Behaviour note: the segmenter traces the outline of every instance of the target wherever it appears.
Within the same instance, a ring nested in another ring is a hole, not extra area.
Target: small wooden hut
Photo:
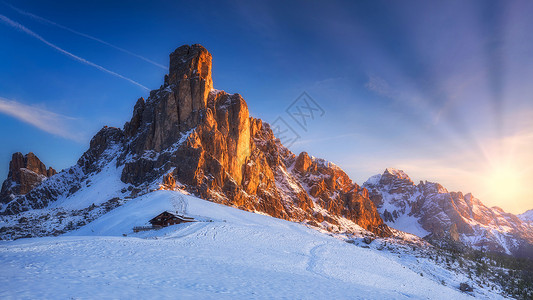
[[[195,222],[194,218],[188,217],[171,212],[167,211],[166,210],[149,221],[149,223],[151,223],[153,227],[159,226],[164,227],[172,225],[190,222]]]

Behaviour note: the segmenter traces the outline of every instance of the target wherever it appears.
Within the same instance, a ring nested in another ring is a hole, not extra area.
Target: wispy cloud
[[[382,78],[374,75],[370,75],[368,80],[365,86],[367,89],[376,93],[381,96],[389,98],[394,98],[396,97],[398,93],[394,92],[389,85],[387,81],[386,81]]]
[[[114,45],[110,43],[95,37],[78,31],[44,18],[23,10],[12,5],[8,3],[1,1],[7,6],[21,14],[32,18],[43,23],[45,23],[70,32],[80,36],[97,42],[117,50],[140,59],[160,68],[167,70],[167,67],[154,61],[125,49]]]
[[[12,100],[7,99],[0,97],[0,113],[8,115],[48,133],[64,138],[78,142],[82,142],[84,137],[78,131],[74,132],[71,123],[77,119],[59,114],[42,108],[25,104]]]
[[[3,15],[0,15],[0,20],[9,25],[37,39],[50,47],[55,49],[63,54],[72,58],[78,61],[93,67],[99,70],[107,73],[119,78],[123,79],[140,87],[146,90],[150,90],[148,88],[141,84],[129,78],[107,69],[99,65],[80,57],[73,54],[65,50],[46,40],[42,37],[21,24],[10,19]]]

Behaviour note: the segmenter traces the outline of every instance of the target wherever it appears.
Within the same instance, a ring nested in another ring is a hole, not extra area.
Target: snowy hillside
[[[34,238],[0,242],[0,299],[15,298],[131,298],[230,299],[241,298],[329,299],[333,298],[350,299],[374,298],[399,299],[415,298],[422,299],[471,299],[470,295],[458,291],[459,283],[469,279],[442,268],[428,259],[401,251],[401,245],[393,246],[392,239],[379,239],[367,246],[357,238],[351,239],[314,230],[298,224],[213,203],[172,191],[156,191],[132,200],[78,230],[59,237]],[[177,210],[200,221],[176,225],[155,231],[132,233],[132,227],[147,224],[148,220],[164,210]],[[500,298],[484,289],[476,288],[474,292],[477,298]]]
[[[56,235],[81,227],[124,203],[127,199],[132,198],[132,190],[137,193],[131,186],[120,181],[120,176],[123,166],[117,167],[114,148],[102,153],[101,158],[97,162],[99,166],[99,172],[86,172],[78,164],[53,176],[45,181],[33,191],[38,196],[54,191],[54,201],[42,201],[39,209],[33,209],[10,215],[0,215],[0,239],[16,239],[22,237],[32,237]],[[151,189],[156,189],[158,185],[153,185]],[[69,190],[68,186],[74,186],[73,190]]]

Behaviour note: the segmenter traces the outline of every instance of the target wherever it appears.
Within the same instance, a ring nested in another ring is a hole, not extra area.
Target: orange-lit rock
[[[312,158],[305,152],[296,157],[276,139],[268,124],[249,116],[248,106],[243,98],[238,94],[231,95],[221,91],[212,90],[211,67],[211,56],[201,45],[181,46],[170,55],[170,70],[164,86],[153,92],[147,100],[140,99],[135,106],[132,118],[125,126],[126,137],[131,139],[129,153],[138,159],[126,163],[122,177],[123,181],[139,185],[159,176],[156,172],[166,172],[173,169],[171,176],[186,186],[189,191],[209,200],[238,207],[245,210],[264,212],[274,217],[297,221],[312,221],[339,224],[337,218],[347,218],[364,228],[382,235],[389,234],[366,191],[353,183],[341,169],[331,164]],[[144,159],[146,151],[160,152],[156,159]],[[317,211],[326,209],[327,217]]]
[[[50,167],[47,170],[45,165],[31,152],[25,155],[19,152],[12,154],[12,159],[9,166],[9,171],[7,179],[4,181],[0,195],[0,203],[7,203],[12,200],[15,196],[21,195],[25,195],[47,178],[56,174],[57,173],[54,169]]]

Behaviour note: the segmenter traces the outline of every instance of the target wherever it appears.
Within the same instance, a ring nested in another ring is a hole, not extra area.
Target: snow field
[[[473,299],[468,295],[457,291],[456,287],[443,285],[406,267],[412,257],[400,258],[389,252],[362,248],[298,224],[240,210],[170,191],[157,191],[132,200],[78,230],[59,237],[24,239],[8,242],[0,242],[0,299],[31,299],[40,298],[55,299],[124,298],[203,299],[407,299]],[[132,226],[143,225],[161,211],[174,209],[176,201],[185,201],[186,213],[202,221],[171,226],[160,230],[132,234]],[[479,294],[478,298],[498,297]]]

